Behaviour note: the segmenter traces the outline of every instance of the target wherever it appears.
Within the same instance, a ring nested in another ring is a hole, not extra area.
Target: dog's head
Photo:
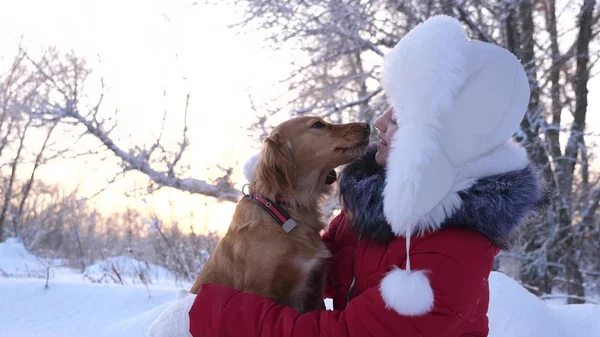
[[[357,158],[365,152],[369,140],[370,128],[368,123],[331,124],[318,117],[303,116],[295,118],[282,123],[275,128],[264,142],[262,152],[258,155],[256,164],[253,168],[252,183],[259,186],[263,193],[267,193],[271,195],[279,193],[289,194],[299,189],[310,190],[325,185],[328,175],[334,168],[347,163]]]

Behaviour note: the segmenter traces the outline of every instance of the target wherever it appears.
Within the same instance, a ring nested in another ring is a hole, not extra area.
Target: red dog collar
[[[291,219],[287,213],[276,203],[267,198],[260,196],[250,194],[245,196],[248,197],[254,202],[262,207],[266,212],[270,214],[281,227],[287,233],[291,232],[297,225],[296,220]]]

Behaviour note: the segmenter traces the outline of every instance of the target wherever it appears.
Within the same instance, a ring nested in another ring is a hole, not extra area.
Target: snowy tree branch
[[[160,148],[160,135],[157,142],[151,147],[150,151],[127,151],[114,142],[107,131],[103,127],[103,122],[98,119],[99,113],[104,97],[104,92],[102,91],[97,102],[86,115],[82,114],[78,103],[79,83],[83,82],[89,71],[82,69],[83,65],[81,61],[73,56],[67,59],[67,64],[63,65],[57,56],[50,59],[44,57],[40,63],[27,56],[29,60],[37,69],[42,76],[63,96],[64,102],[54,104],[49,112],[61,120],[71,118],[86,129],[88,134],[93,136],[115,155],[122,160],[124,172],[133,170],[143,173],[152,181],[162,186],[171,187],[183,191],[215,198],[221,201],[237,202],[242,195],[240,191],[234,188],[229,180],[230,171],[214,183],[189,177],[181,178],[176,176],[174,169],[182,157],[188,145],[187,132],[187,112],[190,98],[188,93],[186,100],[183,134],[183,139],[173,159],[166,162],[167,170],[161,171],[154,169],[151,164],[149,156],[155,149]],[[82,75],[78,77],[72,77],[68,74],[61,74],[54,72],[52,62],[59,63],[58,69],[70,67],[79,70],[74,73]]]

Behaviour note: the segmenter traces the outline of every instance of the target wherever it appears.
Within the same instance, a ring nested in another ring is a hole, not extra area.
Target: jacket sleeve
[[[418,247],[411,253],[411,263],[414,269],[427,269],[431,286],[434,291],[434,307],[430,313],[420,316],[402,316],[387,306],[379,291],[379,286],[369,289],[353,299],[344,310],[310,312],[301,314],[292,309],[275,303],[260,296],[217,285],[205,285],[199,293],[189,313],[190,321],[190,331],[193,337],[215,336],[282,337],[360,337],[378,336],[427,337],[447,337],[460,336],[468,327],[472,320],[472,315],[487,290],[487,280],[495,252],[488,250],[483,251],[467,241],[462,243],[461,249],[451,253],[440,254],[426,246]],[[399,267],[404,267],[402,262]]]

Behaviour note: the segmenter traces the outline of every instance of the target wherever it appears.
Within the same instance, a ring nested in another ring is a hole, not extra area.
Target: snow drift
[[[188,289],[190,284],[177,284],[171,273],[157,266],[149,266],[160,278],[149,285],[127,283],[123,285],[119,284],[92,283],[80,273],[68,268],[53,268],[48,289],[45,289],[46,261],[39,259],[28,252],[18,240],[10,239],[0,245],[0,297],[0,337],[16,336],[63,337],[77,336],[100,337],[144,337],[151,322],[159,316],[163,310],[176,300],[180,289]],[[549,305],[536,297],[506,275],[494,271],[490,277],[491,300],[489,309],[490,337],[528,337],[533,336],[556,337],[591,337],[600,336],[600,306],[591,304],[577,305]],[[145,263],[126,256],[111,260],[128,274],[127,267]],[[103,261],[88,268],[87,272],[103,272],[107,266]],[[331,310],[331,301],[326,301],[327,306]],[[135,269],[129,271],[133,273],[139,271]]]

